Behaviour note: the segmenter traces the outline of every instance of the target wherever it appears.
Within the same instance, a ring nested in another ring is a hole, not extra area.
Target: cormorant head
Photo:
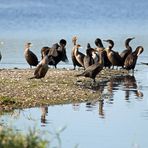
[[[90,43],[87,44],[87,49],[90,48],[91,48]]]
[[[95,41],[95,45],[98,47],[103,47],[103,46],[102,42],[100,38],[97,38]]]
[[[114,46],[114,42],[113,41],[109,39],[110,40],[102,40],[104,41],[108,43],[109,43],[109,47],[113,47]]]
[[[134,39],[136,38],[134,37],[132,38],[127,38],[125,42],[125,45],[126,47],[129,46],[129,42]]]
[[[90,56],[92,56],[92,52],[96,51],[92,48],[91,47],[89,42],[87,45],[86,54]]]
[[[65,47],[67,43],[65,39],[61,39],[59,43],[60,45]]]
[[[77,37],[75,35],[72,39],[72,42],[76,42],[77,41]]]
[[[82,46],[79,44],[78,43],[76,47],[79,48]]]
[[[136,49],[137,55],[138,57],[144,50],[144,48],[142,46],[138,46]]]
[[[26,48],[30,48],[32,45],[33,44],[29,42],[25,44],[25,46]]]

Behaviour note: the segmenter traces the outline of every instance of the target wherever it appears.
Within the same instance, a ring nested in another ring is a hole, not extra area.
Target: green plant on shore
[[[9,128],[2,128],[1,126],[0,133],[0,148],[46,148],[48,144],[48,141],[44,140],[41,139],[36,131],[37,130],[30,130],[28,134],[26,135],[24,135]]]
[[[6,104],[4,105],[15,104],[16,103],[16,99],[13,98],[13,99],[9,97],[3,96],[1,96],[0,99],[0,104]]]

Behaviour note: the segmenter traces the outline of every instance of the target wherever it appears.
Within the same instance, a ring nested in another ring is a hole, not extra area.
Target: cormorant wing
[[[34,76],[38,75],[38,73],[42,66],[42,64],[38,64],[37,68],[35,69]]]
[[[58,56],[58,52],[57,49],[53,48],[50,48],[49,51],[48,55],[52,55],[53,57],[57,57]]]

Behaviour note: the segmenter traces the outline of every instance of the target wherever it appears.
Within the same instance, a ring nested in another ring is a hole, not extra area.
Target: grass
[[[20,133],[15,131],[16,130],[1,128],[0,131],[0,148],[46,148],[48,144],[48,141],[41,139],[39,135],[36,131],[37,130],[30,130],[28,134],[26,135],[24,135]]]
[[[3,104],[8,105],[15,104],[16,103],[16,99],[12,98],[14,99],[4,96],[0,97],[0,104],[3,105]]]
[[[13,128],[8,127],[6,126],[2,126],[1,124],[0,129],[0,148],[60,148],[62,147],[62,143],[61,134],[66,128],[66,126],[56,129],[51,130],[53,131],[42,131],[35,129],[37,128],[29,129],[28,133],[24,134],[23,135],[20,131]]]

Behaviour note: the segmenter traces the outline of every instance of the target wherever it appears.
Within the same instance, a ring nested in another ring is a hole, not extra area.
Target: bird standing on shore
[[[106,69],[106,67],[110,68],[111,66],[112,65],[107,56],[107,53],[104,47],[101,39],[99,38],[98,37],[95,41],[95,45],[97,46],[96,50],[99,54],[99,52],[103,52],[104,54],[104,66]]]
[[[137,61],[138,57],[144,50],[145,49],[141,46],[138,46],[135,50],[135,51],[128,55],[126,59],[125,60],[124,64],[124,68],[129,71],[130,70],[132,70],[132,73],[134,73],[134,71]]]
[[[132,53],[132,48],[129,44],[131,40],[136,39],[134,37],[132,38],[127,38],[125,41],[125,45],[126,49],[121,52],[120,55],[122,59],[123,62],[123,64],[127,56],[131,53]]]
[[[86,55],[84,57],[83,61],[84,67],[85,69],[91,65],[94,64],[94,60],[92,56],[92,54],[94,51],[93,47],[92,49],[89,43],[87,44]]]
[[[99,72],[103,69],[104,63],[104,54],[105,53],[101,52],[99,54],[99,62],[92,65],[86,68],[86,70],[82,73],[75,76],[79,77],[77,76],[82,76],[92,78],[94,83],[96,82],[95,79],[97,75],[98,73],[99,75]]]
[[[45,77],[46,74],[48,70],[48,64],[50,61],[54,61],[53,60],[52,56],[45,55],[38,65],[37,66],[36,70],[35,68],[34,76],[28,79],[35,79],[33,78],[37,79],[40,79],[44,77]]]
[[[30,50],[31,44],[32,43],[28,43],[25,45],[25,49],[24,52],[25,58],[27,62],[30,66],[31,69],[32,67],[33,66],[37,66],[38,64],[38,59],[36,55]]]
[[[116,66],[123,66],[122,58],[120,57],[119,53],[113,50],[112,49],[114,45],[114,42],[113,41],[109,39],[110,40],[102,40],[104,41],[108,43],[109,43],[109,44],[108,48],[106,48],[107,54],[107,56],[109,60],[113,66],[113,67]]]
[[[77,39],[77,38],[75,35],[72,39],[72,40],[74,47],[72,49],[71,56],[74,68],[75,71],[76,66],[81,67],[85,66],[84,65],[83,62],[85,55],[78,50],[78,48],[82,47],[80,45],[76,43]]]
[[[41,59],[43,59],[43,57],[47,55],[49,53],[50,47],[46,46],[44,47],[42,47],[41,52]]]
[[[49,50],[48,55],[53,57],[53,61],[55,62],[49,61],[49,65],[54,65],[55,67],[56,68],[57,68],[57,64],[61,61],[66,62],[68,62],[68,59],[66,53],[66,45],[67,43],[65,39],[61,39],[59,42],[59,44],[57,43],[53,44],[51,48],[49,48]]]

